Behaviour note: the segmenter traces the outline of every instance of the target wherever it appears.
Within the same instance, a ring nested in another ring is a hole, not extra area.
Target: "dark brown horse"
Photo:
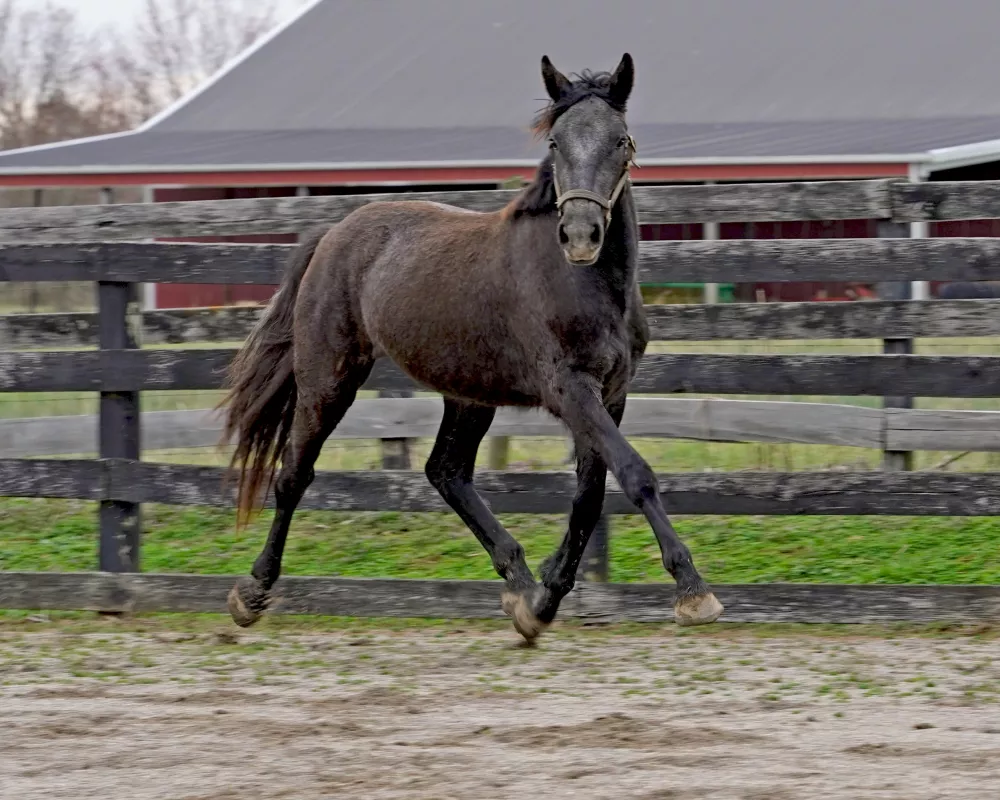
[[[495,213],[475,213],[430,202],[381,202],[360,207],[338,224],[310,235],[296,250],[278,293],[232,364],[229,380],[227,438],[237,435],[233,465],[239,467],[239,521],[254,510],[281,460],[275,483],[276,513],[265,545],[249,576],[239,580],[230,595],[230,611],[238,625],[252,625],[267,607],[294,509],[314,476],[313,467],[323,445],[351,405],[378,357],[389,357],[412,378],[444,395],[444,417],[426,469],[427,477],[478,538],[506,583],[501,605],[525,639],[532,640],[553,620],[562,598],[572,589],[579,561],[602,511],[608,467],[625,493],[647,518],[661,547],[663,563],[677,583],[676,620],[689,625],[714,622],[723,611],[665,514],[654,472],[619,432],[628,387],[647,344],[648,332],[637,280],[638,227],[628,173],[635,150],[624,119],[635,70],[627,53],[613,74],[584,72],[570,81],[543,56],[541,73],[551,101],[535,120],[535,131],[548,137],[550,150],[533,181],[509,206]],[[499,406],[543,407],[563,421],[574,438],[578,484],[564,540],[540,568],[541,582],[536,583],[520,545],[489,511],[472,483],[476,454]]]

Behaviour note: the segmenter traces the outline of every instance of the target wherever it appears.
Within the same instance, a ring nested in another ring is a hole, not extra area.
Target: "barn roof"
[[[830,3],[779,0],[443,0],[319,0],[188,97],[134,132],[0,153],[0,174],[102,171],[379,168],[434,165],[471,166],[534,164],[541,151],[528,132],[528,122],[544,100],[538,60],[546,52],[563,72],[613,68],[624,50],[635,56],[637,76],[629,116],[644,165],[689,163],[876,162],[957,166],[1000,158],[1000,51],[994,40],[1000,25],[1000,4],[993,0],[840,0]]]

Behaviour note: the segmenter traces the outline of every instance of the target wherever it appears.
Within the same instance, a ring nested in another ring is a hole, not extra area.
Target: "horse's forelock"
[[[567,111],[579,102],[590,97],[597,97],[618,111],[624,113],[625,109],[612,99],[610,91],[612,75],[608,72],[593,72],[586,70],[578,74],[573,74],[570,87],[557,101],[551,101],[537,113],[532,123],[532,129],[536,136],[540,138],[548,134],[559,118]]]

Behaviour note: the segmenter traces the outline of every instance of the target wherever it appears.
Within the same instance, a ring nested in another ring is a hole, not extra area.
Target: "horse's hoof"
[[[244,576],[238,579],[228,595],[228,608],[234,622],[241,627],[249,627],[259,620],[269,605],[268,593],[257,580],[249,576]]]
[[[677,601],[674,608],[676,624],[683,626],[691,626],[709,624],[716,621],[725,609],[712,592],[703,594],[684,597]]]
[[[550,625],[538,618],[531,609],[531,605],[524,593],[505,591],[501,597],[501,607],[505,614],[511,617],[515,628],[518,632],[527,642],[531,643]]]

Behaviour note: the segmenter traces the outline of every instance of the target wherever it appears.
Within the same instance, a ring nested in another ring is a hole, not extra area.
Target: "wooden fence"
[[[239,340],[260,311],[248,308],[140,312],[133,300],[137,283],[278,283],[288,246],[166,243],[149,239],[293,232],[338,218],[378,196],[280,198],[0,211],[0,281],[88,281],[98,283],[98,314],[11,315],[0,319],[0,392],[97,392],[99,417],[0,422],[0,496],[92,499],[100,504],[99,573],[56,575],[6,573],[0,583],[0,606],[128,610],[222,610],[230,577],[139,575],[141,503],[228,506],[218,468],[141,461],[139,398],[141,391],[217,389],[232,349],[155,349],[155,345]],[[910,397],[1000,397],[1000,356],[913,356],[912,338],[996,336],[1000,330],[1000,300],[922,301],[894,299],[854,303],[739,304],[647,307],[654,339],[667,341],[876,338],[886,343],[881,355],[736,355],[712,353],[654,353],[639,368],[624,426],[627,434],[727,441],[799,441],[878,448],[885,452],[884,470],[867,472],[661,474],[666,504],[676,514],[835,514],[1000,515],[1000,473],[909,472],[909,453],[916,449],[1000,449],[1000,414],[912,410]],[[640,220],[647,223],[879,219],[880,239],[643,242],[640,273],[644,282],[879,281],[888,297],[904,298],[908,280],[1000,280],[1000,239],[908,239],[910,221],[1000,217],[1000,182],[910,184],[893,180],[636,188]],[[997,617],[1000,587],[857,587],[770,585],[717,587],[731,620],[856,621]],[[278,584],[288,612],[494,617],[498,612],[495,582],[371,581],[289,577]],[[447,508],[420,471],[321,472],[301,503],[311,509],[431,511]],[[477,481],[495,512],[566,513],[575,484],[571,472],[486,472]],[[359,401],[338,435],[397,440],[434,434],[440,401],[434,397]],[[573,592],[567,614],[644,620],[670,617],[670,586],[586,585]],[[216,436],[218,423],[202,411],[143,414],[142,447],[200,446]],[[680,392],[728,395],[858,395],[884,398],[882,409],[827,404],[649,397]],[[491,434],[552,436],[562,429],[539,412],[503,412]],[[500,208],[511,191],[436,193],[432,198],[480,211]],[[392,364],[379,363],[365,387],[387,394],[420,390]],[[609,483],[608,514],[636,513]],[[23,457],[95,450],[99,458],[76,460]],[[14,348],[92,347],[97,350],[27,350]]]

